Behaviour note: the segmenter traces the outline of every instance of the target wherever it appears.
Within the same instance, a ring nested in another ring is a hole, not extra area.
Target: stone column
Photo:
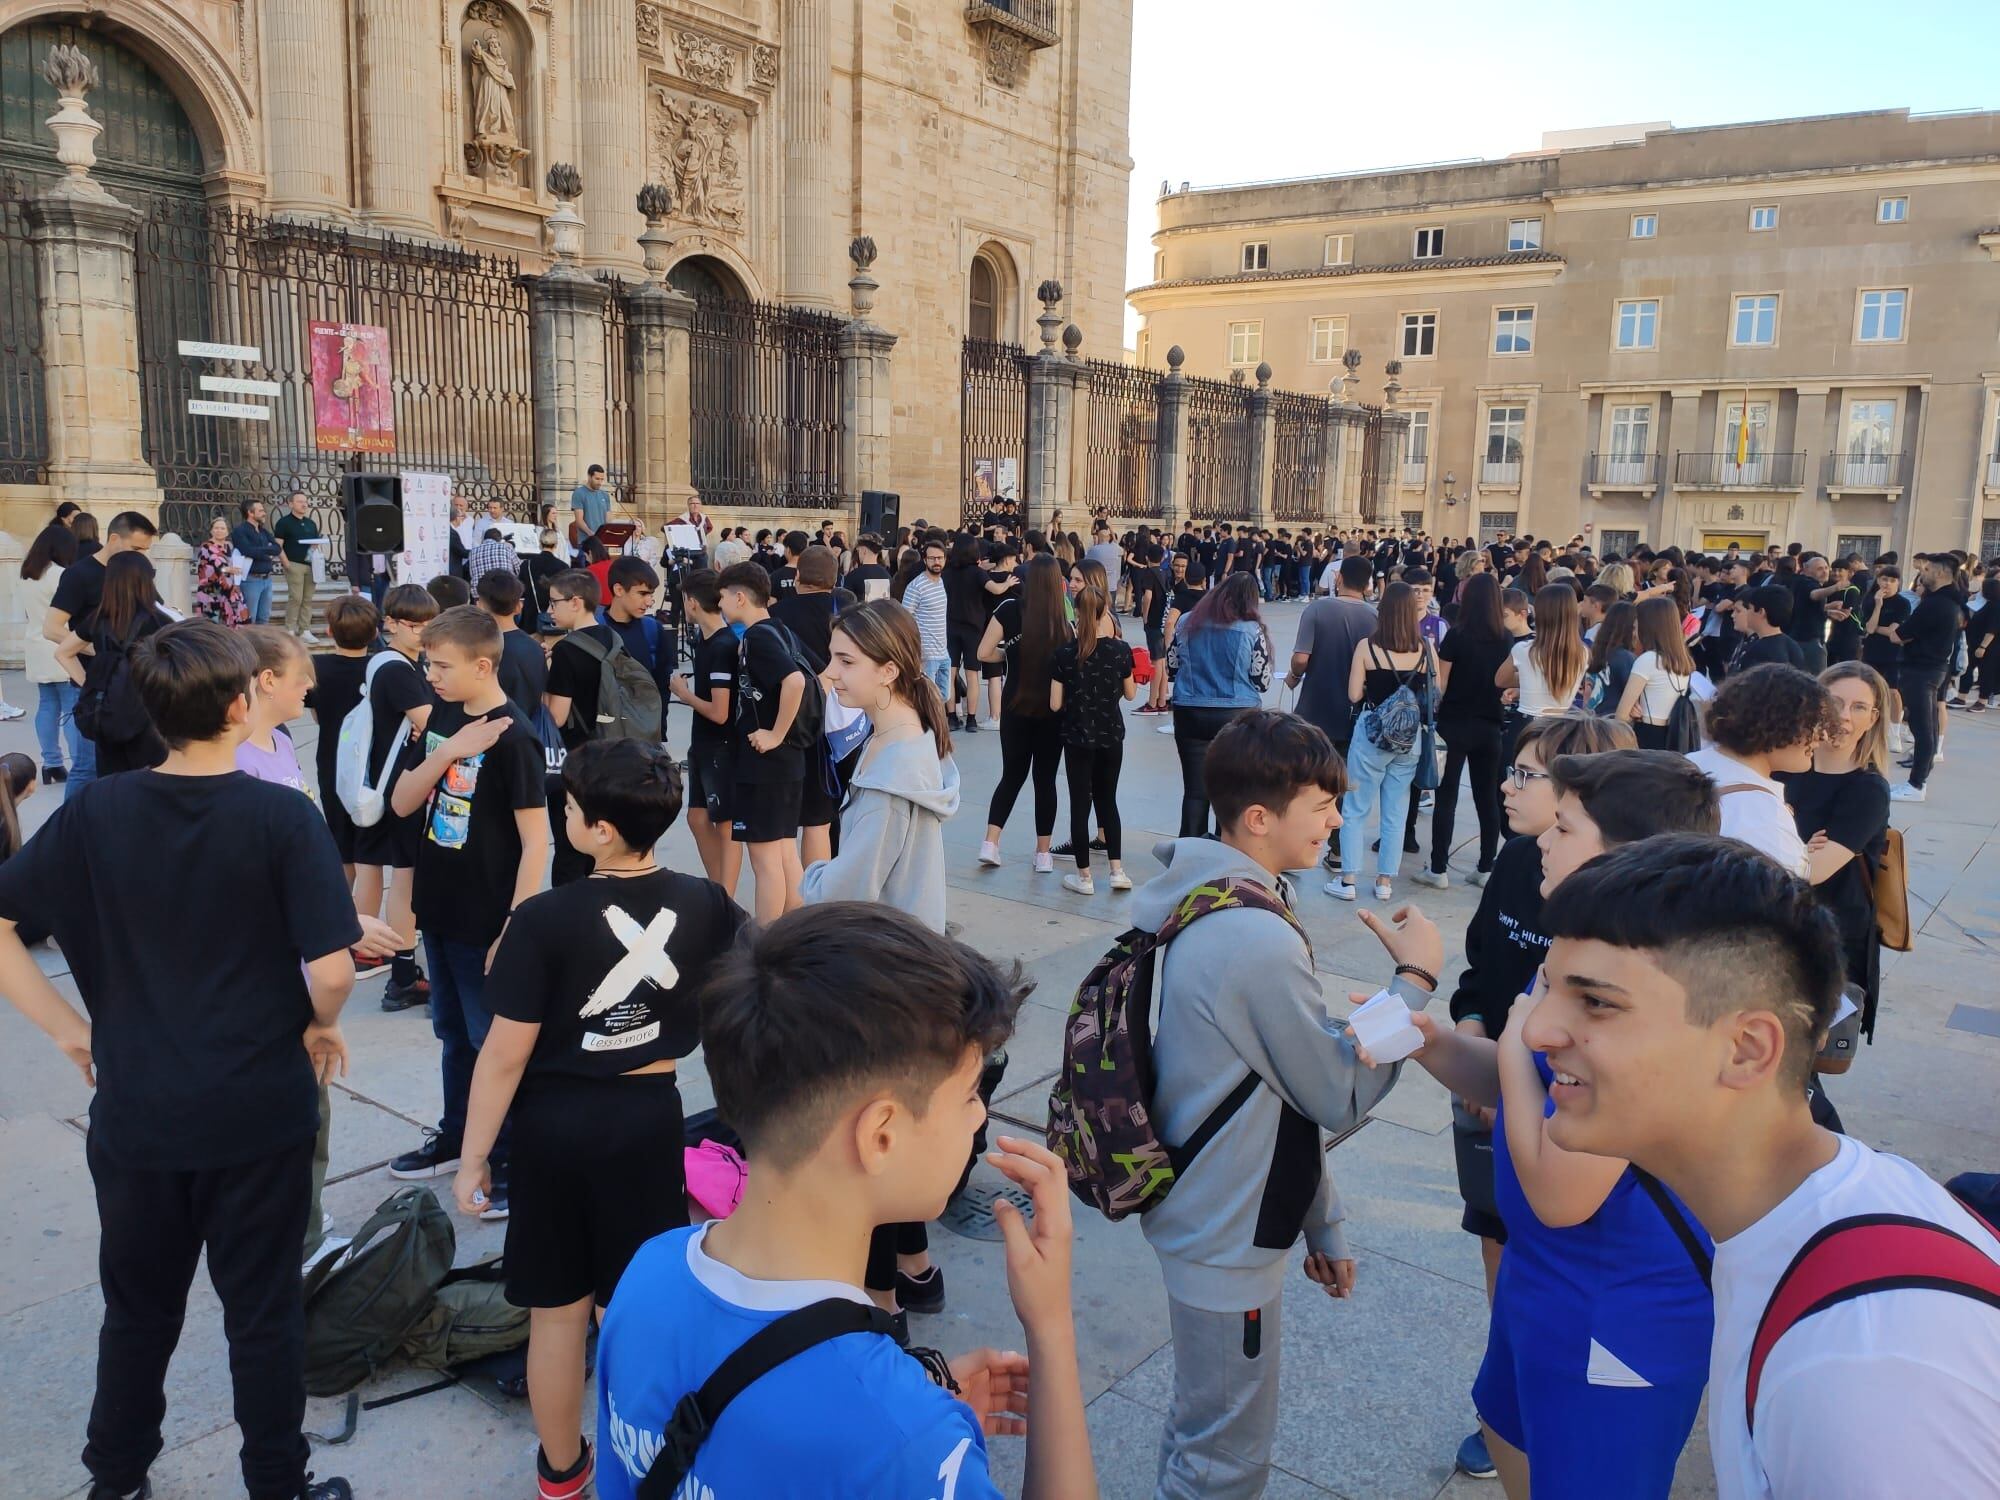
[[[629,399],[634,418],[633,505],[650,529],[683,513],[695,492],[691,475],[690,337],[695,307],[693,299],[662,284],[670,236],[662,226],[673,207],[670,191],[656,183],[640,189],[636,205],[648,228],[638,238],[649,279],[628,294],[626,304]]]
[[[533,407],[536,437],[538,511],[549,504],[566,507],[567,497],[591,462],[603,462],[607,446],[607,380],[604,314],[610,290],[576,268],[584,225],[573,206],[584,185],[574,167],[558,163],[547,173],[547,186],[560,203],[549,221],[554,262],[549,271],[531,281]]]
[[[831,310],[835,306],[832,285],[834,245],[831,132],[832,35],[831,0],[786,0],[781,58],[781,126],[784,143],[782,219],[784,300],[794,304]]]
[[[581,258],[586,266],[634,267],[640,258],[636,241],[641,223],[632,199],[644,176],[645,98],[633,0],[578,0],[575,9],[576,84],[580,162],[585,188],[580,210],[586,222]]]
[[[1368,466],[1368,414],[1363,408],[1349,403],[1339,407],[1341,425],[1345,430],[1340,441],[1340,502],[1334,515],[1341,525],[1351,528],[1368,524],[1366,498],[1361,492],[1361,479]]]
[[[1271,527],[1273,520],[1275,466],[1271,388],[1272,370],[1268,363],[1260,363],[1255,371],[1256,387],[1246,398],[1247,442],[1247,482],[1251,488],[1251,522],[1258,529]]]
[[[1822,501],[1821,461],[1827,453],[1838,451],[1838,433],[1829,438],[1831,385],[1802,385],[1796,388],[1796,409],[1792,440],[1787,449],[1804,452],[1802,486],[1788,526],[1784,528],[1785,538],[1803,541],[1809,549],[1832,551],[1836,526],[1835,503],[1829,495]]]
[[[1064,327],[1062,338],[1065,366],[1073,388],[1068,448],[1069,458],[1069,492],[1062,506],[1064,514],[1088,518],[1091,512],[1090,469],[1090,368],[1080,351],[1085,335],[1080,327],[1072,321]],[[1119,494],[1112,503],[1111,512],[1114,517],[1121,514],[1124,497]]]
[[[1164,528],[1175,535],[1188,516],[1187,475],[1187,427],[1188,383],[1181,370],[1186,357],[1182,348],[1174,344],[1167,353],[1168,374],[1157,385],[1157,429],[1154,484]]]
[[[841,331],[842,405],[841,493],[850,518],[858,518],[861,491],[887,489],[890,483],[893,409],[891,394],[891,356],[898,338],[870,320],[879,284],[870,271],[878,251],[871,237],[859,236],[850,243],[849,256],[854,269],[849,281],[851,318]]]
[[[345,82],[345,7],[337,0],[293,0],[263,8],[263,46],[269,149],[269,210],[275,214],[318,214],[344,212],[351,207],[349,120]]]
[[[1037,319],[1043,346],[1027,369],[1027,420],[1024,489],[1024,522],[1027,529],[1045,530],[1053,513],[1062,510],[1069,493],[1071,458],[1069,449],[1075,385],[1068,366],[1057,352],[1058,331],[1065,320],[1054,310],[1064,294],[1060,283],[1048,279],[1037,290],[1045,309]]]
[[[356,116],[360,123],[360,207],[369,221],[388,229],[427,235],[434,231],[435,148],[443,83],[439,76],[436,8],[414,0],[355,0],[359,100]]]

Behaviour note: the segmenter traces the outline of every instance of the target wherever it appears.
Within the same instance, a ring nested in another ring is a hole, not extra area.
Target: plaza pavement
[[[1330,1155],[1359,1267],[1356,1297],[1336,1304],[1295,1273],[1287,1280],[1282,1411],[1269,1494],[1276,1500],[1500,1500],[1497,1482],[1452,1477],[1452,1453],[1473,1422],[1467,1391],[1482,1351],[1486,1314],[1477,1244],[1461,1230],[1445,1091],[1411,1067],[1369,1122]],[[1930,802],[1893,811],[1909,845],[1916,951],[1887,956],[1878,1040],[1830,1090],[1852,1132],[1939,1175],[2000,1166],[2000,1006],[1991,984],[2000,937],[2000,717],[1954,715]],[[0,1384],[1,1500],[82,1496],[80,1453],[101,1310],[95,1275],[96,1222],[80,1129],[88,1095],[62,1056],[9,1007],[0,1013]],[[985,871],[974,860],[999,762],[997,733],[959,738],[966,807],[947,828],[953,922],[986,954],[1020,960],[1035,980],[995,1108],[1000,1128],[1039,1131],[1073,986],[1124,925],[1125,896],[1076,897],[1031,870],[1030,796],[1024,794],[1003,844],[1005,866]],[[1078,1205],[1074,1307],[1099,1480],[1107,1497],[1149,1496],[1174,1363],[1157,1269],[1135,1219],[1113,1226]],[[353,1441],[314,1453],[316,1470],[348,1475],[362,1500],[455,1500],[530,1494],[534,1440],[525,1402],[465,1385],[364,1414]],[[347,1234],[396,1186],[382,1169],[438,1111],[437,1049],[422,1013],[379,1011],[380,977],[359,983],[345,1019],[354,1068],[336,1088],[327,1206]],[[158,1500],[240,1494],[220,1310],[205,1278],[198,1278],[169,1382],[164,1452],[151,1472]],[[947,1314],[914,1320],[917,1340],[951,1352],[985,1343],[1019,1347],[998,1245],[933,1229],[932,1246],[950,1282]],[[1121,798],[1129,869],[1142,882],[1157,868],[1148,850],[1178,819],[1179,775],[1172,742],[1147,719],[1131,720]],[[1373,991],[1387,972],[1378,942],[1313,881],[1299,903],[1328,991]],[[1463,927],[1479,894],[1462,883],[1473,852],[1462,848],[1448,893],[1398,884],[1444,927],[1451,979],[1461,963]],[[1714,1493],[1700,1426],[1682,1460],[1676,1497]],[[503,1228],[457,1219],[460,1262],[499,1252]],[[429,1382],[429,1373],[397,1367],[363,1388],[369,1400]],[[994,1469],[1009,1493],[1019,1492],[1020,1444],[996,1439]],[[699,1056],[682,1065],[689,1111],[712,1102]],[[189,934],[187,953],[157,955],[159,963],[191,966],[218,934]],[[675,868],[699,868],[683,827],[662,848]],[[1279,654],[1289,650],[1298,606],[1270,610]],[[0,751],[35,747],[28,722],[0,725]],[[308,1404],[307,1428],[335,1431],[341,1403]],[[7,701],[33,707],[32,688],[6,673]],[[44,948],[39,960],[73,994],[63,957]],[[36,826],[57,800],[44,791],[24,811]],[[1472,836],[1470,803],[1461,799],[1460,844]],[[310,771],[312,726],[300,725],[299,746]],[[688,720],[673,713],[676,744]]]

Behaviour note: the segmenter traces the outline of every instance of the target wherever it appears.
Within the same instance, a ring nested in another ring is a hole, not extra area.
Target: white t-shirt
[[[1762,1371],[1753,1439],[1743,1414],[1750,1355],[1759,1322],[1782,1273],[1813,1234],[1833,1221],[1861,1214],[1895,1214],[1935,1222],[1965,1237],[2000,1262],[2000,1245],[1962,1206],[1914,1165],[1841,1136],[1838,1154],[1756,1224],[1714,1247],[1715,1325],[1709,1380],[1709,1432],[1719,1500],[1886,1500],[1890,1497],[1973,1497],[2000,1494],[2000,1309],[1961,1294],[1915,1288],[1883,1291],[1842,1302],[1797,1323],[1777,1342]]]
[[[1642,683],[1643,693],[1639,706],[1639,717],[1654,725],[1664,724],[1681,694],[1688,691],[1699,701],[1705,696],[1713,695],[1712,687],[1704,696],[1695,684],[1707,681],[1697,672],[1687,675],[1676,674],[1664,666],[1657,652],[1647,650],[1637,657],[1630,671],[1628,683]]]
[[[1709,745],[1689,754],[1688,758],[1720,787],[1749,784],[1750,789],[1729,793],[1721,798],[1719,833],[1723,836],[1743,841],[1794,873],[1804,876],[1808,871],[1808,856],[1785,798],[1782,785],[1714,746]]]
[[[1532,640],[1522,640],[1514,646],[1511,654],[1518,676],[1520,688],[1518,707],[1522,713],[1530,716],[1566,711],[1571,707],[1577,684],[1570,684],[1570,694],[1559,699],[1552,693],[1541,672],[1531,657]]]

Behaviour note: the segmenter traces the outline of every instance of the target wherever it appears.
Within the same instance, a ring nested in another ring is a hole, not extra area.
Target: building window
[[[1485,545],[1513,535],[1517,521],[1517,512],[1480,511],[1479,516],[1479,542]]]
[[[1153,258],[1153,273],[1155,281],[1164,279],[1165,271],[1165,257],[1163,251],[1155,251]]]
[[[1634,214],[1631,219],[1630,237],[1636,239],[1650,239],[1657,235],[1657,214]]]
[[[1434,312],[1405,313],[1401,319],[1402,333],[1401,353],[1403,358],[1428,358],[1435,357],[1438,315]]]
[[[1641,534],[1636,530],[1605,530],[1599,534],[1599,555],[1603,557],[1613,556],[1628,557],[1638,549]]]
[[[1738,295],[1734,300],[1734,313],[1730,343],[1738,347],[1771,347],[1777,343],[1778,311],[1779,297],[1775,294]]]
[[[1532,352],[1533,330],[1535,311],[1533,307],[1496,309],[1495,316],[1493,351],[1494,355],[1526,355]]]
[[[2000,521],[1982,521],[1981,534],[1981,556],[1989,558],[2000,554]]]
[[[1751,231],[1770,231],[1778,228],[1779,210],[1777,205],[1762,205],[1753,207],[1750,212],[1750,222],[1749,226]]]
[[[1317,317],[1311,320],[1311,362],[1318,364],[1337,363],[1345,353],[1347,341],[1347,319],[1343,317]]]
[[[1864,343],[1897,343],[1904,339],[1907,289],[1875,289],[1859,293],[1856,335],[1856,341]]]
[[[1747,409],[1747,434],[1745,404],[1739,401],[1728,403],[1725,409],[1722,477],[1724,483],[1735,485],[1761,483],[1769,477],[1769,435],[1771,428],[1771,404],[1766,401],[1750,402]],[[1737,463],[1740,440],[1743,460]]]
[[[1229,364],[1233,367],[1254,366],[1262,360],[1262,321],[1242,321],[1229,324]]]
[[[1486,439],[1481,478],[1482,483],[1492,485],[1518,485],[1521,481],[1527,411],[1524,406],[1497,406],[1488,409]]]
[[[975,340],[994,341],[999,337],[998,321],[999,285],[993,264],[985,255],[977,255],[971,262],[968,293],[968,335]]]
[[[1241,260],[1241,270],[1245,272],[1260,272],[1268,269],[1269,261],[1269,243],[1261,242],[1246,242],[1242,247]]]
[[[1340,266],[1350,264],[1352,260],[1352,234],[1329,234],[1324,237],[1323,252],[1323,264],[1327,266]]]
[[[1909,202],[1907,196],[1890,196],[1881,198],[1878,202],[1878,223],[1889,224],[1907,222]]]
[[[1845,452],[1852,459],[1884,460],[1896,448],[1894,436],[1897,404],[1893,399],[1857,399],[1849,402],[1847,410]]]
[[[1613,406],[1611,413],[1610,455],[1614,464],[1641,464],[1650,454],[1650,432],[1652,409],[1650,405]]]
[[[1511,219],[1508,230],[1508,252],[1516,252],[1542,249],[1543,241],[1543,220],[1539,218]]]
[[[1421,486],[1426,484],[1432,414],[1429,409],[1417,409],[1410,413],[1411,421],[1408,433],[1402,480],[1405,486]]]
[[[1654,350],[1657,346],[1657,329],[1660,303],[1655,299],[1621,301],[1617,304],[1616,349],[1628,351]]]
[[[1858,555],[1867,563],[1873,565],[1883,549],[1883,539],[1878,533],[1858,533],[1854,534],[1837,534],[1834,556],[1842,558]]]
[[[1401,512],[1403,528],[1407,531],[1422,531],[1424,523],[1424,512],[1420,510],[1405,510]]]
[[[1441,226],[1417,228],[1414,238],[1414,258],[1422,260],[1443,257],[1445,229]]]
[[[1138,335],[1137,346],[1138,363],[1142,367],[1148,365],[1150,358],[1150,329],[1141,329]]]

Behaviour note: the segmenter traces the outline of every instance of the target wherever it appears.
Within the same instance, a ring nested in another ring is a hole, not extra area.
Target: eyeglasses
[[[1507,768],[1507,778],[1516,790],[1525,790],[1532,782],[1552,780],[1549,772],[1532,770],[1522,766],[1516,765]]]

